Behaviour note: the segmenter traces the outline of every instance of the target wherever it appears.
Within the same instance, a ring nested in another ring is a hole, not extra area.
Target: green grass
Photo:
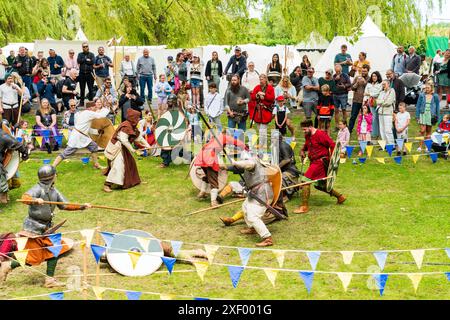
[[[450,247],[449,211],[450,197],[448,186],[450,162],[440,159],[433,165],[428,157],[421,157],[415,165],[409,157],[400,166],[392,162],[380,165],[372,158],[387,155],[374,149],[374,154],[366,163],[353,165],[350,160],[340,166],[336,188],[349,198],[343,206],[336,206],[335,199],[312,188],[310,214],[298,215],[291,213],[288,221],[277,222],[269,226],[275,242],[273,249],[338,250],[378,250],[440,248]],[[149,215],[113,211],[91,210],[80,212],[57,211],[55,222],[68,219],[61,232],[99,227],[104,231],[117,232],[131,228],[145,230],[162,239],[180,240],[184,242],[236,246],[253,248],[259,237],[240,235],[239,230],[245,225],[241,223],[231,227],[224,227],[217,217],[232,214],[240,207],[235,205],[187,217],[186,213],[208,206],[208,201],[195,200],[197,191],[186,177],[187,165],[172,166],[164,170],[159,168],[160,158],[146,158],[137,160],[142,183],[139,187],[107,194],[101,191],[104,176],[75,158],[58,166],[57,188],[71,201],[144,209],[154,213]],[[279,272],[274,289],[262,270],[245,269],[237,288],[233,289],[226,267],[213,264],[208,268],[203,284],[195,272],[174,273],[170,276],[164,272],[141,278],[124,277],[114,273],[105,265],[101,265],[100,273],[111,273],[100,278],[100,286],[172,294],[239,299],[450,299],[450,283],[443,273],[450,271],[450,259],[441,251],[426,251],[423,268],[418,271],[410,252],[389,253],[384,272],[443,272],[437,275],[424,275],[416,295],[409,279],[405,276],[392,275],[388,279],[383,297],[375,290],[368,289],[368,275],[354,275],[346,293],[335,274],[315,274],[312,292],[309,296],[301,279],[296,272]],[[0,215],[0,222],[3,231],[19,231],[27,212],[27,207],[14,201],[37,181],[36,172],[42,162],[33,160],[20,166],[23,187],[10,192],[11,200]],[[51,292],[40,286],[43,276],[28,269],[15,269],[0,294],[3,299]],[[355,253],[352,264],[344,265],[340,252],[323,253],[316,268],[321,271],[366,272],[378,264],[371,253]],[[82,253],[77,245],[70,255],[59,260],[57,275],[67,274],[70,266],[82,266]],[[277,261],[271,252],[253,251],[248,266],[278,267]],[[283,268],[309,270],[310,266],[304,253],[287,252]],[[237,250],[220,248],[214,262],[232,264],[241,264]],[[125,299],[124,293],[105,291],[104,299]],[[301,202],[298,196],[286,204],[290,213]],[[95,273],[95,260],[89,252],[88,261],[90,275]],[[191,265],[176,263],[174,270],[195,270]],[[81,299],[82,295],[76,292],[66,294],[66,299]],[[417,127],[414,123],[409,133],[411,137],[417,136]],[[34,153],[33,158],[49,158],[46,154]],[[143,295],[141,299],[158,299],[158,296]],[[33,269],[45,272],[45,264]],[[89,277],[89,284],[95,285],[95,277]],[[78,241],[80,234],[69,235]],[[199,247],[185,244],[184,249]],[[431,263],[444,263],[448,265],[431,265]],[[95,298],[90,290],[90,299]],[[297,155],[301,143],[296,148]],[[299,121],[296,114],[295,123]]]

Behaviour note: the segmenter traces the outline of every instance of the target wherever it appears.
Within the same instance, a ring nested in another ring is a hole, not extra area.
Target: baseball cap
[[[235,49],[235,51],[242,51],[240,47],[238,46],[236,46]]]
[[[172,61],[173,61],[174,57],[173,59],[173,56],[168,56],[167,60]]]
[[[281,95],[277,97],[276,100],[277,101],[284,101],[285,100],[283,95]]]

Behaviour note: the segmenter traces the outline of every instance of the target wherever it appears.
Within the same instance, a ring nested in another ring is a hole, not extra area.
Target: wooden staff
[[[18,119],[16,124],[18,124],[20,122],[21,116],[21,112],[23,104],[23,99],[25,90],[24,89],[25,86],[22,80],[22,79],[19,78],[21,77],[17,77],[18,84],[20,84],[21,90],[22,92],[19,107]],[[13,109],[11,109],[13,117],[14,117]]]
[[[208,211],[214,209],[223,207],[232,204],[244,201],[246,199],[244,198],[236,200],[227,203],[216,206],[206,208],[202,209],[186,214],[186,216],[188,216],[199,213]],[[327,177],[315,180],[305,182],[297,184],[282,188],[281,191],[282,191],[293,188],[311,184],[319,181],[326,180],[327,180],[333,177],[329,176]]]
[[[284,69],[283,71],[284,75],[287,75],[287,45],[285,45],[284,64]]]
[[[104,209],[109,210],[121,211],[130,212],[136,212],[146,214],[150,214],[152,213],[147,211],[134,209],[120,208],[107,206],[101,205],[91,205],[92,208]],[[68,206],[72,205],[77,206],[84,206],[84,204],[74,203],[63,202],[47,201],[43,201],[43,204],[56,205],[61,205]],[[17,199],[16,201],[18,202],[27,203],[35,200],[27,200]]]
[[[87,300],[87,287],[88,283],[87,276],[88,271],[87,270],[87,252],[86,248],[87,244],[85,241],[83,248],[83,287],[83,299],[86,300]]]

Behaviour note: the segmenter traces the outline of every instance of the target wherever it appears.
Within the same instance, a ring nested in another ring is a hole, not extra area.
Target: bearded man
[[[228,117],[228,128],[237,128],[244,131],[246,130],[246,122],[248,115],[248,110],[247,105],[250,99],[249,91],[245,87],[240,84],[240,78],[237,74],[232,76],[230,84],[225,93],[224,100],[224,108],[227,113]]]

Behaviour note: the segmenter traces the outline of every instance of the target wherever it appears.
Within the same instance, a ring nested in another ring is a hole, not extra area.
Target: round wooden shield
[[[115,131],[114,127],[110,119],[106,118],[102,118],[100,119],[96,119],[92,121],[91,128],[94,129],[99,130],[103,130],[103,133],[99,134],[90,134],[90,136],[94,142],[96,142],[98,146],[104,149],[107,145],[108,143],[111,139]]]
[[[3,161],[3,166],[7,172],[7,180],[11,179],[16,173],[18,169],[20,161],[20,155],[18,151],[8,150],[5,153]],[[4,124],[2,122],[2,131],[12,136],[10,129]]]
[[[126,230],[114,235],[110,245],[106,248],[106,255],[108,262],[113,269],[124,276],[144,276],[152,274],[160,268],[162,261],[160,257],[164,255],[162,246],[159,240],[154,238],[151,234],[144,231],[131,229],[130,230]],[[140,253],[137,255],[134,253]]]
[[[155,133],[156,143],[161,147],[174,147],[181,143],[185,136],[186,132],[186,124],[184,115],[180,111],[176,110],[169,110],[164,113],[158,121],[156,126]]]
[[[330,192],[333,188],[334,184],[337,174],[340,162],[340,154],[341,146],[339,141],[337,141],[332,155],[331,156],[327,172],[327,177],[331,177],[330,178],[326,180],[326,188],[327,192]]]
[[[276,204],[281,193],[282,183],[282,174],[280,168],[276,165],[270,165],[266,167],[266,173],[269,181],[272,187],[273,193],[273,200],[271,204],[272,206]]]
[[[189,175],[194,186],[199,190],[201,190],[202,180],[202,179],[205,175],[201,167],[200,166],[196,166],[194,165],[195,159],[195,157],[191,162]],[[219,191],[221,191],[227,184],[228,174],[229,173],[225,170],[220,169],[219,172],[218,178],[219,186]],[[210,192],[210,189],[209,184],[206,192]]]

